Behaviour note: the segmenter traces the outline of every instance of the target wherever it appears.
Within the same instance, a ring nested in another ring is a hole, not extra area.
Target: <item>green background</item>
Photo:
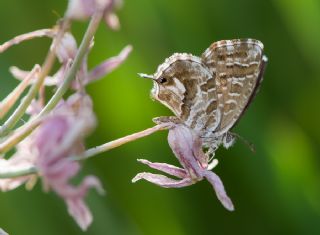
[[[256,155],[239,141],[230,150],[219,149],[217,156],[220,162],[215,171],[222,178],[226,188],[236,207],[233,213],[226,211],[217,200],[210,185],[205,181],[184,189],[164,189],[146,182],[131,184],[131,179],[136,173],[150,169],[136,162],[137,157],[157,161],[178,164],[166,141],[166,132],[158,133],[100,155],[85,162],[81,177],[86,174],[95,174],[100,178],[107,192],[107,196],[100,196],[92,190],[87,199],[95,219],[86,234],[145,235],[269,234],[320,234],[320,104],[320,0],[270,0],[266,1],[248,0],[235,1],[231,0],[128,0],[119,14],[122,27],[120,32],[114,32],[101,25],[95,39],[96,44],[90,56],[90,66],[95,65],[105,58],[117,54],[126,44],[133,44],[134,50],[128,60],[117,70],[102,80],[89,86],[88,91],[93,97],[99,126],[88,140],[88,146],[93,146],[152,126],[151,118],[162,115],[170,115],[169,110],[148,98],[152,83],[137,77],[138,72],[153,73],[158,65],[174,52],[189,52],[199,56],[213,41],[235,38],[256,38],[264,43],[269,62],[261,89],[256,99],[235,129],[240,135],[254,143],[256,147]],[[25,234],[82,234],[81,230],[67,213],[64,202],[53,193],[43,193],[40,182],[30,193],[22,187],[13,191],[0,194],[0,227],[14,235]],[[25,0],[0,1],[0,39],[1,43],[19,34],[41,28],[50,27],[64,11],[67,1]],[[8,66],[15,65],[28,70],[36,63],[42,63],[50,42],[46,39],[37,39],[15,47],[0,55],[0,97],[4,97],[17,83],[8,72]],[[72,29],[79,41],[87,23],[77,22]]]

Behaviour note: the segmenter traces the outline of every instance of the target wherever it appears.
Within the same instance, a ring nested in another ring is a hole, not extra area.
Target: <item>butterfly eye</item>
[[[160,77],[158,80],[159,83],[162,84],[166,83],[167,81],[167,79],[163,77]]]

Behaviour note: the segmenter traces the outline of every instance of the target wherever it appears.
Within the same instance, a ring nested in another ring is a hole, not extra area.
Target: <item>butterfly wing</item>
[[[237,39],[233,40],[224,40],[213,43],[202,55],[202,62],[207,65],[210,70],[215,76],[217,99],[217,109],[215,114],[218,118],[218,124],[213,133],[218,136],[226,132],[232,128],[251,102],[255,95],[261,81],[266,61],[266,57],[263,54],[263,45],[260,41],[252,39]]]

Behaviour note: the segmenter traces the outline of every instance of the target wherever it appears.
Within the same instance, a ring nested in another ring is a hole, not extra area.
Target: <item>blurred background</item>
[[[149,81],[137,78],[137,72],[153,73],[158,65],[174,52],[188,52],[199,56],[213,41],[236,38],[256,38],[264,43],[269,62],[260,92],[235,129],[242,136],[256,145],[255,155],[240,140],[230,150],[219,149],[216,155],[220,162],[215,171],[222,179],[237,209],[231,214],[221,206],[208,182],[204,181],[183,189],[164,189],[143,181],[132,185],[131,180],[136,173],[151,170],[135,161],[138,157],[156,161],[178,164],[166,141],[167,132],[158,133],[100,155],[85,162],[81,177],[86,174],[95,174],[101,179],[107,192],[107,196],[99,196],[93,190],[86,199],[95,219],[86,234],[142,235],[273,234],[320,234],[320,104],[320,0],[270,0],[266,1],[246,0],[235,1],[231,0],[138,0],[126,1],[119,15],[122,27],[119,32],[114,32],[101,25],[95,39],[96,43],[90,57],[90,66],[94,65],[106,58],[116,54],[127,44],[133,44],[134,50],[128,60],[118,69],[104,79],[89,86],[88,90],[93,97],[99,126],[88,140],[88,146],[94,146],[152,126],[151,118],[162,115],[170,115],[170,111],[160,104],[151,100],[149,94],[152,85]],[[7,193],[0,193],[0,226],[11,234],[44,234],[48,235],[65,234],[81,234],[81,231],[67,212],[64,202],[53,193],[44,193],[39,182],[33,191],[26,191],[23,187]],[[32,0],[23,0],[0,1],[0,43],[22,33],[41,28],[51,27],[64,12],[68,1]],[[15,65],[29,70],[36,62],[41,64],[50,43],[49,39],[38,39],[14,47],[0,56],[0,97],[4,97],[17,83],[8,72],[8,66]],[[72,31],[80,39],[87,23],[74,23]]]

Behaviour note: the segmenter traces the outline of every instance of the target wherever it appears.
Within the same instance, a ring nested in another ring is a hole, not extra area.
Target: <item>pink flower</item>
[[[233,212],[234,208],[231,200],[226,193],[222,182],[218,175],[217,175],[210,170],[217,164],[216,160],[209,164],[209,160],[202,150],[202,142],[198,135],[189,128],[182,124],[175,124],[172,129],[169,130],[168,141],[171,148],[183,168],[181,168],[164,163],[153,163],[146,160],[140,159],[138,161],[149,166],[150,167],[161,171],[167,174],[175,176],[180,179],[172,179],[162,175],[143,172],[138,174],[133,178],[132,182],[135,182],[139,180],[144,179],[150,182],[165,188],[178,188],[191,185],[205,178],[208,180],[213,187],[218,198],[225,208]]]
[[[97,80],[98,80],[104,76],[105,76],[111,72],[115,69],[126,60],[128,56],[132,50],[132,46],[129,45],[122,49],[122,50],[118,55],[107,59],[90,71],[89,71],[88,75],[83,77],[82,81],[84,85],[86,85]]]
[[[36,152],[33,146],[33,134],[26,138],[16,146],[16,150],[15,154],[8,159],[4,159],[0,157],[0,172],[1,174],[20,171],[32,168],[34,168],[35,161],[36,157]],[[9,191],[14,189],[20,186],[25,183],[30,182],[29,187],[33,187],[33,182],[35,182],[36,176],[34,175],[26,175],[28,176],[23,176],[11,178],[0,179],[0,191]]]
[[[38,152],[38,157],[36,163],[39,173],[42,177],[44,186],[46,190],[51,189],[64,199],[67,205],[69,213],[84,231],[92,223],[92,216],[90,211],[84,201],[87,191],[91,188],[97,189],[99,193],[104,193],[99,180],[93,176],[86,176],[78,186],[70,185],[70,180],[77,175],[80,169],[80,163],[72,160],[71,157],[81,154],[84,150],[83,143],[84,137],[92,130],[95,125],[95,118],[92,111],[92,102],[88,95],[75,94],[66,101],[59,104],[52,114],[44,121],[39,128],[35,141],[35,145]]]
[[[87,59],[88,55],[94,44],[93,40],[84,58],[81,66],[71,86],[75,90],[82,90],[83,87],[102,78],[111,72],[119,66],[125,61],[132,50],[132,46],[129,45],[122,49],[118,55],[108,58],[92,69],[88,71]],[[65,76],[73,61],[76,55],[78,49],[77,46],[76,41],[71,33],[65,33],[60,43],[57,47],[55,52],[61,65],[57,72],[51,76],[47,76],[44,83],[47,86],[59,86],[64,82]],[[13,75],[15,77],[20,80],[23,80],[27,78],[30,72],[21,70],[16,67],[11,67],[10,71]],[[32,83],[36,81],[34,79],[28,83]]]
[[[114,8],[118,8],[122,5],[122,1],[118,0],[69,0],[69,2],[67,12],[67,17],[74,20],[86,20],[90,17],[97,11],[103,11],[104,13],[104,18],[106,23],[110,28],[115,30],[120,28],[118,27],[120,27],[119,21],[117,16],[112,12]]]
[[[68,60],[73,60],[76,54],[77,50],[77,43],[75,39],[71,33],[67,32],[63,35],[63,36],[60,42],[57,46],[56,50],[56,54],[59,60],[62,64],[67,64]]]

